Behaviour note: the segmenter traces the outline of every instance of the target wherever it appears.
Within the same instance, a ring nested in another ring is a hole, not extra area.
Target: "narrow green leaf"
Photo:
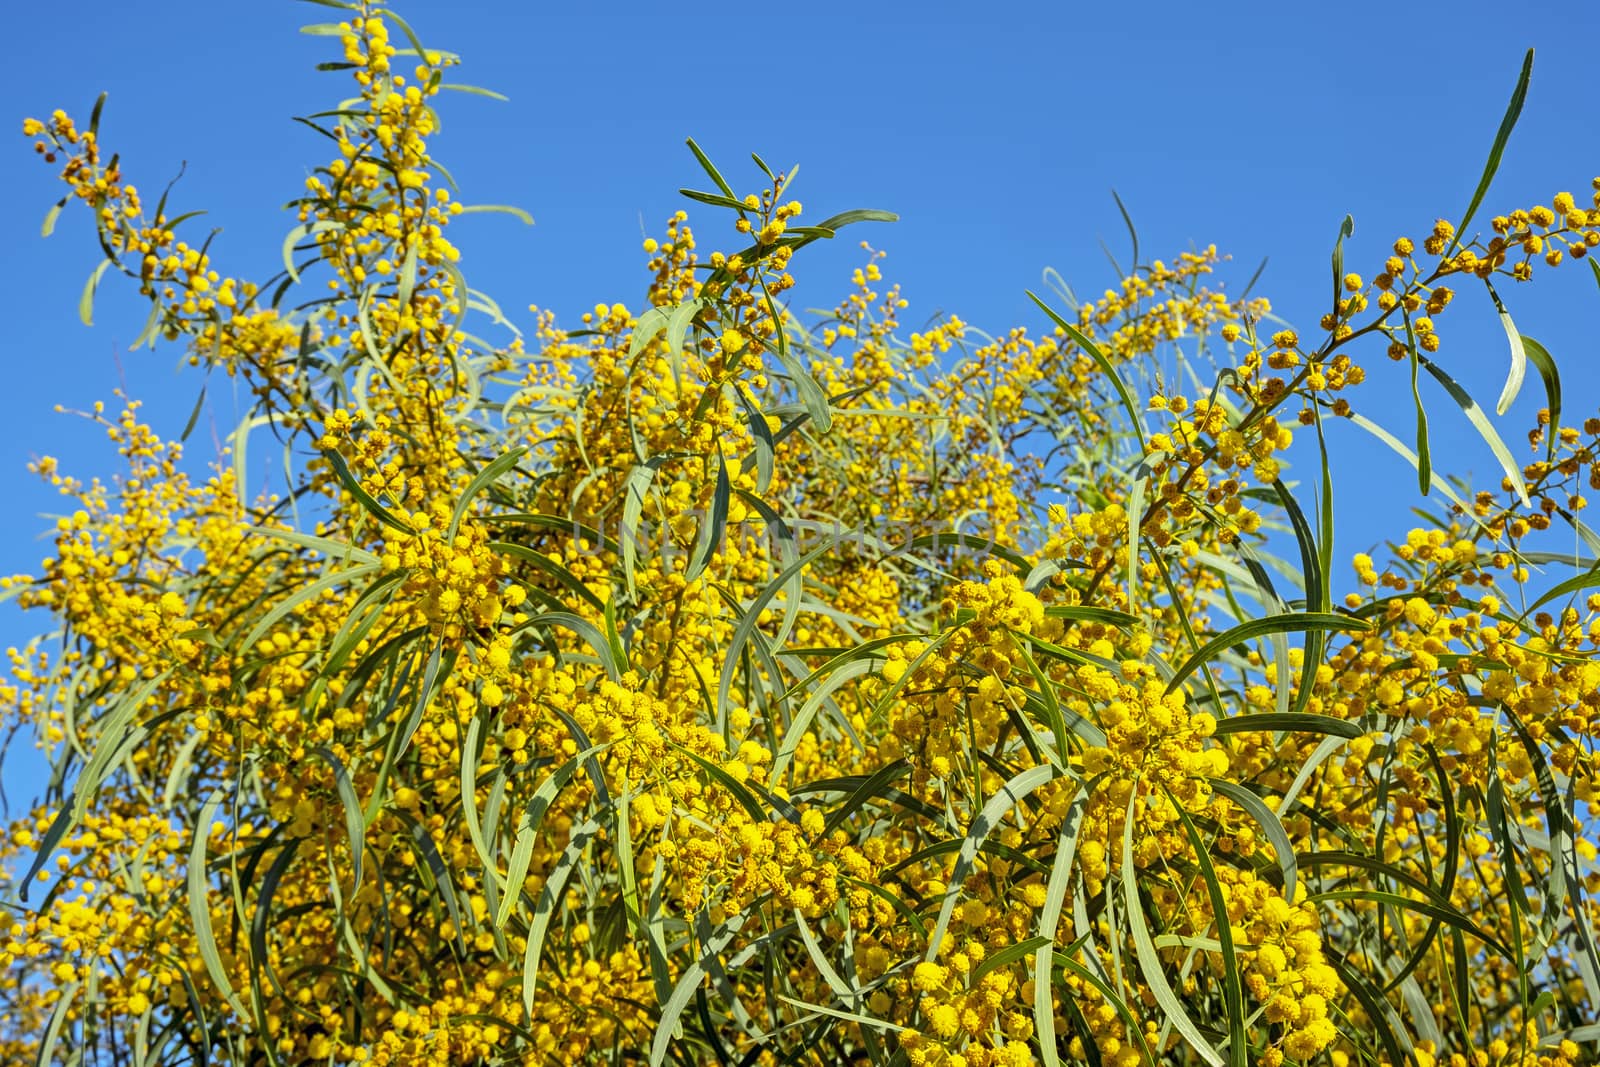
[[[1047,944],[1040,947],[1032,966],[1031,977],[1035,984],[1033,1010],[1035,1029],[1045,1067],[1059,1067],[1059,1056],[1056,1049],[1053,994],[1050,966],[1054,941],[1070,886],[1072,867],[1085,806],[1093,786],[1079,789],[1062,822],[1050,873],[1046,882],[1046,900],[1039,913],[1036,929]]]
[[[512,469],[527,451],[527,446],[519,446],[498,457],[483,468],[469,484],[454,508],[448,531],[448,539],[453,540],[466,513],[473,499],[486,488],[494,483],[499,477]]]
[[[527,225],[531,226],[535,224],[532,215],[524,209],[512,205],[492,204],[474,204],[464,206],[459,214],[463,215],[479,213],[498,213],[510,215]]]
[[[1333,286],[1333,303],[1336,308],[1341,299],[1343,291],[1344,263],[1343,243],[1344,239],[1353,235],[1354,224],[1352,215],[1347,214],[1341,223],[1332,254]]]
[[[107,259],[101,262],[91,273],[84,287],[79,303],[79,312],[82,323],[86,326],[93,326],[93,304],[97,287],[102,276],[111,264],[111,260]]]
[[[1138,888],[1138,877],[1134,854],[1133,835],[1136,822],[1134,806],[1138,794],[1136,790],[1129,796],[1122,837],[1122,860],[1120,873],[1129,931],[1132,936],[1141,975],[1165,1018],[1209,1067],[1227,1067],[1226,1061],[1204,1037],[1172,988],[1164,972],[1164,967],[1151,937]]]
[[[63,197],[50,208],[43,221],[41,228],[41,237],[47,238],[52,235],[59,214],[68,201],[70,197]]]
[[[988,836],[997,830],[1007,814],[1028,796],[1058,776],[1057,770],[1046,764],[1025,769],[1012,777],[988,800],[970,826],[961,842],[956,862],[947,883],[938,919],[931,934],[924,958],[929,961],[936,959],[941,950],[943,938],[951,920],[963,884],[973,868],[979,851]]]
[[[1431,450],[1427,414],[1420,394],[1418,374],[1421,358],[1409,313],[1404,315],[1409,361],[1411,389],[1413,396],[1415,414],[1416,466],[1418,477],[1419,492],[1425,497],[1430,493],[1432,483]]]
[[[509,97],[496,91],[473,85],[458,83],[441,83],[436,87],[441,90],[460,92],[486,97],[497,101],[504,102],[508,101]]]
[[[1167,684],[1166,691],[1171,692],[1199,667],[1234,645],[1266,635],[1317,630],[1338,631],[1364,631],[1371,628],[1365,621],[1352,616],[1318,612],[1280,614],[1251,620],[1238,624],[1209,641],[1184,661]]]
[[[699,988],[708,968],[708,962],[727,948],[746,920],[747,912],[739,912],[727,918],[700,947],[699,955],[682,973],[667,1002],[661,1005],[660,1015],[650,1049],[649,1067],[661,1067],[676,1036],[682,1013]]]
[[[1486,194],[1499,167],[1504,150],[1520,114],[1526,98],[1534,57],[1534,49],[1530,48],[1526,53],[1516,85],[1491,148],[1482,176],[1469,205],[1456,230],[1455,238],[1448,255],[1453,255],[1454,250],[1465,238],[1467,228]]]
[[[1525,376],[1528,359],[1523,340],[1506,308],[1491,283],[1486,280],[1486,286],[1497,311],[1500,322],[1507,336],[1511,352],[1511,362],[1507,378],[1496,406],[1496,416],[1504,416],[1520,392]]]
[[[730,199],[738,200],[733,190],[693,138],[687,138],[686,144],[702,167],[711,178],[721,192]]]
[[[1544,385],[1546,396],[1546,409],[1549,414],[1549,425],[1545,433],[1547,461],[1553,460],[1554,452],[1558,438],[1562,408],[1562,395],[1559,373],[1556,363],[1544,346],[1532,338],[1522,334],[1520,338],[1524,353],[1539,372]]]
[[[832,216],[815,225],[816,230],[836,231],[845,226],[860,222],[869,221],[893,223],[899,221],[900,216],[893,212],[875,209],[853,209]]]
[[[309,750],[328,764],[335,777],[336,791],[344,810],[347,834],[352,859],[354,884],[351,893],[358,892],[362,884],[365,847],[365,821],[361,806],[346,768],[336,754],[326,746],[319,745]]]
[[[327,461],[338,479],[364,509],[385,524],[393,528],[408,534],[413,532],[408,523],[396,516],[372,496],[359,482],[340,453],[331,449],[322,451],[322,455]]]
[[[57,1062],[54,1053],[64,1025],[73,1007],[82,984],[74,980],[59,989],[56,1003],[52,1010],[42,1038],[37,1048],[34,1062],[36,1067],[50,1067]]]
[[[717,467],[711,512],[702,523],[693,553],[684,574],[684,582],[694,581],[709,565],[713,557],[721,548],[725,533],[731,493],[726,463],[719,446],[713,460]]]
[[[589,844],[600,830],[599,822],[592,818],[570,829],[567,846],[547,875],[536,902],[524,956],[521,988],[524,1011],[531,1019],[536,998],[539,965],[542,954],[542,948],[549,926],[564,895],[567,881],[583,859]]]
[[[1132,248],[1131,255],[1131,270],[1137,271],[1140,261],[1140,244],[1138,234],[1129,212],[1116,190],[1112,189],[1112,195],[1130,236]]]
[[[1167,795],[1183,826],[1208,895],[1222,959],[1224,1007],[1228,1029],[1228,1062],[1231,1067],[1246,1067],[1247,1056],[1243,983],[1232,934],[1232,922],[1225,897],[1210,858],[1210,849],[1181,803],[1166,789]],[[1138,910],[1137,900],[1129,900],[1130,910]]]
[[[1528,491],[1521,468],[1489,421],[1483,411],[1464,389],[1440,367],[1426,357],[1419,355],[1418,360],[1446,389],[1491,449],[1524,507],[1530,507]]]
[[[1067,336],[1092,359],[1112,383],[1138,441],[1140,454],[1145,452],[1145,437],[1137,406],[1128,387],[1095,342],[1075,326],[1067,322],[1034,293],[1027,290],[1028,295]]]
[[[249,1012],[234,990],[227,972],[223,965],[213,930],[208,895],[207,857],[210,831],[223,797],[222,789],[216,789],[198,813],[186,871],[188,909],[197,947],[206,971],[216,989],[241,1022],[249,1017]]]
[[[517,831],[499,908],[493,919],[495,928],[502,930],[520,901],[523,884],[528,874],[532,853],[544,816],[559,794],[583,763],[598,753],[610,747],[610,743],[590,746],[566,760],[542,780],[518,820]]]
[[[1218,778],[1210,778],[1213,789],[1241,807],[1260,825],[1272,848],[1283,878],[1285,900],[1294,904],[1296,896],[1298,864],[1292,843],[1277,815],[1254,793],[1240,784]]]
[[[748,206],[735,197],[703,192],[687,188],[679,188],[679,194],[694,201],[712,206],[728,208],[740,211],[748,210]]]

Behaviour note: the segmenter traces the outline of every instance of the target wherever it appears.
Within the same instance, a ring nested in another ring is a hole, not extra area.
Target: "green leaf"
[[[1272,848],[1283,878],[1285,900],[1294,904],[1296,895],[1298,864],[1292,843],[1277,815],[1254,793],[1240,784],[1218,778],[1211,778],[1210,782],[1213,789],[1244,809],[1261,827]]]
[[[1338,738],[1353,739],[1364,735],[1368,731],[1359,722],[1316,713],[1265,713],[1227,716],[1217,719],[1214,734],[1218,736],[1254,731],[1291,732],[1316,733]]]
[[[650,1050],[649,1067],[661,1067],[676,1036],[682,1014],[704,978],[712,960],[728,947],[746,920],[748,910],[728,917],[700,946],[697,958],[683,970],[671,995],[661,1008]]]
[[[1352,616],[1318,612],[1280,614],[1247,621],[1231,628],[1208,642],[1184,661],[1168,682],[1165,690],[1169,693],[1198,668],[1231,646],[1266,635],[1317,630],[1338,631],[1363,631],[1371,629],[1366,622]]]
[[[106,259],[101,262],[91,273],[86,283],[79,301],[79,313],[82,323],[86,326],[93,326],[93,306],[96,289],[102,276],[111,264],[112,260]]]
[[[1227,1067],[1226,1061],[1204,1037],[1173,990],[1165,974],[1162,962],[1153,942],[1144,913],[1138,886],[1138,875],[1134,857],[1133,834],[1136,822],[1134,806],[1138,794],[1136,789],[1129,796],[1122,837],[1122,860],[1120,873],[1129,930],[1132,937],[1141,975],[1165,1018],[1209,1067]]]
[[[1137,271],[1140,260],[1139,253],[1140,243],[1136,228],[1126,207],[1119,194],[1113,188],[1112,195],[1131,238],[1132,250],[1131,254],[1132,270]]]
[[[207,857],[210,830],[223,797],[222,789],[216,789],[198,813],[186,871],[188,911],[198,950],[207,973],[216,989],[241,1021],[250,1017],[247,1009],[234,990],[227,972],[222,962],[212,926],[208,895]]]
[[[1428,421],[1418,382],[1418,372],[1421,358],[1409,313],[1403,313],[1409,359],[1411,388],[1414,403],[1416,426],[1416,466],[1418,477],[1419,492],[1425,496],[1430,492],[1432,481],[1431,454]]]
[[[509,100],[507,96],[496,91],[472,85],[459,83],[440,83],[437,88],[441,90],[460,92],[486,97],[503,103]]]
[[[1114,609],[1085,605],[1052,605],[1045,608],[1046,617],[1070,619],[1074,621],[1095,622],[1126,629],[1139,625],[1138,617],[1129,613]]]
[[[1526,53],[1518,80],[1495,138],[1481,178],[1473,197],[1460,223],[1457,227],[1454,241],[1448,255],[1453,255],[1454,249],[1465,238],[1466,230],[1487,192],[1498,169],[1505,147],[1519,117],[1526,98],[1534,56],[1534,49],[1530,48]]]
[[[726,463],[719,446],[713,460],[717,467],[716,478],[711,511],[701,525],[694,551],[683,577],[685,582],[693,582],[704,571],[722,545],[726,528],[731,492]]]
[[[733,190],[707,156],[692,138],[687,138],[686,144],[702,167],[711,178],[721,192],[730,199],[738,201]]]
[[[82,986],[79,981],[72,981],[59,989],[57,999],[48,1021],[34,1061],[36,1067],[50,1067],[57,1062],[54,1052],[64,1025]]]
[[[326,746],[319,745],[309,750],[327,763],[335,776],[336,790],[344,810],[347,834],[352,859],[354,883],[352,894],[360,890],[363,876],[363,861],[365,849],[365,819],[351,779],[344,765],[337,755]]]
[[[1523,618],[1531,617],[1539,608],[1552,601],[1595,586],[1600,585],[1600,563],[1587,572],[1562,581],[1541,596],[1522,613]]]
[[[1382,427],[1356,412],[1352,412],[1347,417],[1349,421],[1376,437],[1404,459],[1420,472],[1421,468],[1417,454],[1413,452]],[[1442,480],[1430,484],[1430,490],[1437,490],[1466,515],[1473,515],[1472,510],[1448,484]]]
[[[749,210],[748,206],[735,197],[703,192],[686,188],[681,188],[677,191],[685,197],[698,202],[713,206],[728,208],[741,211]]]
[[[519,818],[515,840],[502,892],[500,906],[492,921],[496,929],[503,929],[520,900],[523,884],[528,874],[532,853],[544,816],[561,791],[583,763],[598,753],[610,747],[610,742],[588,747],[565,761],[542,780]]]
[[[953,916],[962,885],[973,870],[978,853],[988,836],[997,830],[1006,816],[1028,796],[1057,777],[1058,771],[1047,764],[1028,768],[1016,774],[996,791],[973,820],[961,842],[956,862],[947,883],[938,919],[930,936],[924,959],[932,962],[940,954],[945,933]]]
[[[1464,389],[1441,368],[1426,357],[1419,354],[1418,359],[1422,366],[1442,384],[1489,446],[1518,496],[1523,507],[1530,507],[1530,501],[1527,488],[1520,465],[1514,459],[1483,411]]]
[[[1486,280],[1486,286],[1497,311],[1501,325],[1507,336],[1511,351],[1511,363],[1506,381],[1496,405],[1496,416],[1504,416],[1519,393],[1524,380],[1528,359],[1524,343],[1510,315],[1491,283]]]
[[[1026,291],[1028,295],[1071,340],[1092,359],[1112,383],[1138,441],[1140,454],[1146,450],[1144,430],[1139,416],[1138,409],[1126,384],[1094,341],[1051,309],[1043,300],[1031,291]]]
[[[473,499],[502,475],[515,467],[517,463],[527,451],[527,446],[518,446],[487,464],[474,478],[463,493],[454,508],[448,531],[448,539],[453,540],[466,513]]]
[[[458,214],[463,215],[479,213],[495,213],[508,214],[530,226],[535,224],[532,215],[524,209],[512,205],[492,204],[476,204],[464,206]]]
[[[364,509],[385,524],[397,530],[409,534],[414,532],[409,525],[391,512],[373,497],[358,481],[341,454],[333,450],[323,450],[321,454],[327,461],[344,488],[359,502]]]
[[[1354,224],[1352,215],[1347,214],[1341,223],[1332,254],[1333,284],[1333,305],[1337,307],[1343,293],[1344,262],[1343,243],[1344,239],[1353,235]]]
[[[65,196],[59,200],[48,210],[41,227],[41,237],[47,238],[52,235],[59,214],[70,198]]]
[[[233,646],[243,653],[248,654],[253,652],[255,644],[264,636],[282,619],[303,604],[331,590],[350,584],[361,578],[379,571],[381,565],[373,563],[362,563],[348,568],[332,571],[316,581],[299,587],[257,620],[248,633]]]
[[[1544,384],[1546,396],[1546,409],[1549,414],[1549,425],[1545,433],[1547,462],[1553,459],[1562,409],[1562,398],[1560,378],[1556,363],[1542,344],[1524,334],[1520,338],[1524,353],[1538,371]]]
[[[537,615],[520,624],[518,630],[541,625],[557,625],[573,631],[592,649],[609,676],[614,681],[620,680],[625,668],[617,662],[610,644],[601,630],[591,622],[577,615],[565,612],[551,612]]]
[[[900,216],[893,212],[875,209],[854,209],[834,215],[815,225],[814,229],[821,230],[834,231],[851,224],[868,221],[893,223],[899,221]]]
[[[1228,1061],[1231,1067],[1245,1067],[1247,1056],[1243,983],[1232,934],[1232,922],[1225,897],[1210,858],[1210,848],[1200,835],[1189,815],[1169,790],[1165,790],[1190,842],[1196,864],[1206,888],[1216,929],[1223,970],[1224,1009],[1228,1026]],[[1128,905],[1131,910],[1138,910],[1138,900],[1130,900]]]
[[[1093,791],[1092,786],[1078,791],[1062,822],[1050,873],[1046,882],[1046,901],[1040,911],[1036,927],[1039,937],[1046,939],[1035,958],[1030,975],[1035,984],[1033,1010],[1036,1033],[1045,1067],[1058,1067],[1059,1057],[1056,1050],[1053,996],[1053,984],[1050,980],[1053,943],[1070,885],[1072,866],[1086,802]]]
[[[524,956],[521,988],[524,1010],[531,1018],[536,997],[539,964],[548,927],[564,894],[567,881],[583,859],[589,844],[599,832],[599,823],[591,818],[570,829],[567,846],[547,875],[536,902]]]

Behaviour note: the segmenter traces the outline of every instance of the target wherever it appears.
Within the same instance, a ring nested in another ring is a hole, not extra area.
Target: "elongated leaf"
[[[378,502],[360,483],[351,470],[341,454],[333,450],[324,450],[322,454],[344,487],[358,502],[367,511],[386,525],[408,534],[413,532],[408,524]]]
[[[988,800],[970,826],[960,845],[957,860],[946,886],[943,902],[924,957],[928,961],[936,959],[941,949],[944,935],[952,918],[962,885],[972,870],[979,850],[989,835],[996,831],[1006,815],[1029,795],[1054,779],[1058,773],[1054,767],[1043,765],[1028,768],[1013,776]]]
[[[1225,897],[1210,858],[1210,847],[1201,837],[1192,820],[1179,801],[1168,790],[1167,795],[1183,826],[1192,849],[1194,859],[1206,889],[1216,930],[1223,971],[1224,1009],[1228,1026],[1228,1062],[1231,1067],[1245,1067],[1247,1060],[1245,1013],[1242,978],[1233,940],[1232,923]],[[1138,909],[1138,901],[1129,901],[1130,908]]]
[[[1044,940],[1032,965],[1031,977],[1035,984],[1033,1009],[1035,1029],[1045,1067],[1058,1067],[1059,1058],[1056,1048],[1053,984],[1050,980],[1054,941],[1070,885],[1072,868],[1085,806],[1094,789],[1090,787],[1079,790],[1063,820],[1049,877],[1046,882],[1046,898],[1037,921],[1037,937]]]
[[[1499,167],[1504,150],[1519,117],[1526,98],[1534,56],[1534,49],[1529,48],[1525,56],[1518,80],[1493,143],[1480,181],[1457,230],[1451,251],[1465,239],[1466,230],[1487,192]]]
[[[1135,823],[1134,806],[1138,794],[1135,790],[1129,797],[1122,836],[1122,860],[1120,873],[1129,931],[1133,939],[1141,976],[1166,1020],[1210,1067],[1227,1067],[1227,1063],[1200,1031],[1174,991],[1165,974],[1163,964],[1151,937],[1139,892],[1133,842]]]
[[[649,1067],[659,1067],[665,1060],[672,1042],[675,1038],[682,1013],[699,988],[708,970],[708,960],[726,949],[745,922],[748,912],[740,912],[726,918],[701,945],[699,955],[682,973],[667,1002],[663,1004],[650,1049]]]
[[[93,306],[95,294],[100,280],[112,261],[108,259],[102,261],[91,273],[84,287],[79,303],[79,310],[80,318],[85,326],[93,326]]]
[[[1419,492],[1425,496],[1429,494],[1432,484],[1431,447],[1427,414],[1420,393],[1418,374],[1421,358],[1410,317],[1407,313],[1404,318],[1410,369],[1410,381],[1415,413],[1416,466],[1418,477]]]
[[[1371,628],[1365,621],[1352,616],[1318,612],[1280,614],[1247,621],[1231,628],[1208,642],[1184,661],[1167,684],[1166,691],[1171,692],[1197,669],[1231,646],[1263,636],[1282,633],[1318,630],[1333,631],[1364,631]]]
[[[734,191],[693,138],[687,138],[686,144],[701,166],[711,178],[721,192],[730,199],[738,201]]]
[[[1277,732],[1308,732],[1349,739],[1361,736],[1367,731],[1360,723],[1323,714],[1322,713],[1265,713],[1227,716],[1217,720],[1215,734],[1219,736],[1259,730]]]
[[[484,97],[501,102],[509,101],[509,97],[496,91],[474,85],[458,83],[439,83],[438,89],[465,93]]]
[[[1059,315],[1034,293],[1028,290],[1027,294],[1074,343],[1091,358],[1112,383],[1138,441],[1140,453],[1145,452],[1145,436],[1138,409],[1128,388],[1118,373],[1093,340]]]
[[[694,581],[706,569],[717,552],[721,549],[725,534],[731,493],[726,463],[719,447],[712,461],[717,467],[711,512],[702,522],[694,550],[684,575],[684,582]]]
[[[1511,353],[1511,361],[1506,381],[1496,405],[1496,415],[1504,416],[1519,393],[1525,376],[1528,359],[1524,343],[1509,313],[1491,283],[1485,282],[1498,314],[1499,320],[1507,336]]]
[[[735,197],[709,193],[686,188],[679,188],[679,194],[694,201],[712,206],[729,208],[743,212],[750,209],[744,203]]]
[[[1277,815],[1253,792],[1240,784],[1213,777],[1210,781],[1214,790],[1240,806],[1258,823],[1272,847],[1283,878],[1285,900],[1293,904],[1296,898],[1298,865],[1292,843]]]
[[[41,237],[48,237],[52,235],[59,214],[70,198],[64,196],[50,208],[43,221],[41,228]]]
[[[512,205],[494,204],[475,204],[464,206],[459,214],[490,213],[497,213],[508,214],[527,225],[531,226],[535,224],[533,217],[524,209]]]
[[[1480,407],[1460,385],[1436,364],[1424,356],[1418,356],[1419,361],[1446,389],[1491,449],[1524,507],[1530,506],[1528,491],[1520,465],[1516,462]]]
[[[448,539],[453,540],[466,513],[473,499],[486,488],[494,483],[499,477],[512,469],[527,451],[526,446],[517,446],[486,465],[469,484],[454,508],[448,531]]]
[[[1347,214],[1341,223],[1332,254],[1333,286],[1333,302],[1336,307],[1340,301],[1343,291],[1344,263],[1343,242],[1345,238],[1352,236],[1354,227],[1353,217]]]
[[[351,893],[359,891],[362,882],[365,845],[365,820],[360,803],[349,775],[343,763],[334,752],[325,746],[318,745],[311,752],[328,764],[335,777],[336,790],[345,814],[346,827],[353,867],[354,884]]]
[[[611,745],[606,743],[588,747],[565,761],[541,782],[518,820],[517,832],[503,891],[500,907],[493,920],[495,928],[503,928],[518,904],[531,861],[532,853],[544,816],[561,791],[584,762]]]
[[[229,976],[223,964],[213,930],[208,894],[207,856],[211,827],[224,796],[221,789],[214,791],[198,813],[187,865],[187,894],[188,908],[197,948],[206,971],[216,989],[241,1022],[249,1018],[249,1012],[234,990]]]
[[[1520,335],[1521,347],[1527,359],[1532,362],[1540,375],[1546,392],[1546,409],[1549,414],[1549,427],[1545,435],[1547,461],[1553,459],[1558,436],[1562,407],[1562,395],[1559,373],[1556,363],[1542,344],[1525,335]]]

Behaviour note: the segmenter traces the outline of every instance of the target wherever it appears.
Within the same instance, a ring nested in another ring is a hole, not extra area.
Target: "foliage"
[[[742,196],[692,143],[711,188],[684,194],[732,221],[738,250],[701,256],[684,212],[645,244],[649,287],[641,306],[599,305],[572,331],[540,312],[527,339],[463,275],[448,228],[466,207],[427,148],[452,55],[424,50],[400,17],[377,7],[325,0],[345,21],[307,28],[338,43],[359,95],[307,120],[335,149],[305,183],[278,275],[258,283],[224,274],[163,196],[151,206],[88,127],[59,112],[25,130],[94,220],[104,255],[83,294],[85,320],[105,274],[126,274],[152,304],[144,340],[182,343],[198,369],[247,381],[255,406],[210,474],[195,476],[129,401],[101,421],[126,462],[110,483],[37,468],[74,504],[40,573],[6,580],[7,593],[60,626],[11,657],[4,716],[35,731],[54,768],[47,792],[4,839],[14,897],[1,949],[0,1050],[6,1062],[147,1064],[834,1063],[1572,1064],[1592,1061],[1600,994],[1593,828],[1600,707],[1597,564],[1534,549],[1537,530],[1581,525],[1582,482],[1600,486],[1599,419],[1564,426],[1556,365],[1512,324],[1494,287],[1600,245],[1600,215],[1568,194],[1494,218],[1487,240],[1441,219],[1419,243],[1401,237],[1371,282],[1344,268],[1341,228],[1329,310],[1315,336],[1258,332],[1269,304],[1212,288],[1215,249],[1137,265],[1114,291],[1048,314],[1046,330],[985,338],[953,316],[902,340],[899,297],[870,252],[835,311],[808,326],[784,304],[797,252],[885,212],[848,212],[805,226],[786,175],[755,159],[761,189]],[[1355,419],[1403,453],[1449,507],[1378,560],[1355,556],[1359,591],[1338,596],[1326,422]],[[1475,492],[1434,474],[1420,400],[1414,451],[1351,407],[1373,351],[1439,380],[1503,461],[1504,482]],[[1503,314],[1513,353],[1503,412],[1533,361],[1548,397],[1524,465],[1447,371],[1439,338],[1456,286],[1481,287]],[[291,472],[274,495],[246,491],[247,455],[271,438]],[[1315,444],[1310,487],[1286,484],[1282,456],[1296,435]],[[1527,88],[1526,67],[1473,205],[1483,198]],[[1561,561],[1578,576],[1532,595],[1533,567]]]

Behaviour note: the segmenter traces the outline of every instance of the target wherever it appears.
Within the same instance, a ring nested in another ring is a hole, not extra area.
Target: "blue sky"
[[[533,228],[490,214],[454,227],[471,280],[507,308],[552,307],[567,324],[598,301],[642,304],[642,237],[682,205],[707,249],[732,243],[719,212],[686,203],[674,190],[706,183],[682,141],[693,135],[741,191],[757,186],[752,149],[777,167],[802,164],[794,191],[812,221],[851,207],[890,208],[903,218],[801,253],[799,304],[832,304],[843,292],[864,236],[886,251],[885,277],[903,284],[909,327],[948,311],[989,332],[1046,325],[1024,295],[1053,266],[1083,295],[1114,283],[1100,240],[1126,263],[1127,237],[1109,190],[1116,188],[1134,216],[1147,257],[1215,243],[1234,258],[1220,277],[1237,290],[1271,256],[1255,292],[1272,298],[1277,313],[1311,333],[1328,297],[1329,249],[1346,211],[1356,219],[1346,264],[1370,277],[1396,235],[1423,236],[1437,215],[1458,219],[1476,184],[1526,47],[1538,49],[1527,106],[1480,218],[1570,189],[1584,202],[1599,165],[1591,43],[1600,37],[1600,4],[1462,2],[1414,10],[1388,4],[811,5],[698,15],[632,4],[548,5],[488,0],[430,1],[401,7],[427,44],[463,54],[458,79],[507,93],[509,104],[459,94],[443,102],[444,133],[433,142],[470,202],[517,203],[537,218]],[[109,91],[101,138],[147,194],[187,166],[171,203],[208,210],[220,270],[271,274],[291,219],[278,209],[326,153],[321,137],[290,120],[349,96],[342,75],[314,72],[315,62],[338,58],[336,43],[296,32],[337,13],[283,0],[241,4],[170,0],[152,6],[82,0],[70,10],[34,3],[8,13],[12,57],[0,69],[0,97],[14,136],[0,154],[11,401],[0,437],[0,484],[10,517],[0,528],[0,572],[36,568],[57,497],[24,469],[31,456],[52,453],[74,475],[112,474],[114,457],[100,432],[52,407],[87,407],[125,384],[164,434],[181,430],[198,387],[173,349],[127,353],[145,318],[137,298],[108,275],[91,329],[78,322],[78,294],[98,255],[87,219],[68,212],[49,241],[38,227],[58,188],[20,134],[20,118],[62,107],[85,120],[98,91]],[[1563,368],[1569,421],[1596,409],[1595,332],[1600,296],[1586,264],[1567,264],[1528,287],[1499,286],[1520,328],[1544,343]],[[1409,467],[1350,427],[1334,432],[1341,559],[1404,532],[1417,496]],[[1505,338],[1483,293],[1467,285],[1441,322],[1441,364],[1491,408],[1508,364]],[[1497,482],[1493,458],[1439,389],[1428,391],[1437,468]],[[1372,353],[1369,382],[1352,396],[1359,409],[1408,437],[1410,384],[1402,369]],[[190,457],[207,460],[233,424],[230,398],[220,395],[190,442]],[[1534,377],[1500,427],[1515,451],[1542,394]],[[0,644],[20,643],[38,622],[0,607]]]

